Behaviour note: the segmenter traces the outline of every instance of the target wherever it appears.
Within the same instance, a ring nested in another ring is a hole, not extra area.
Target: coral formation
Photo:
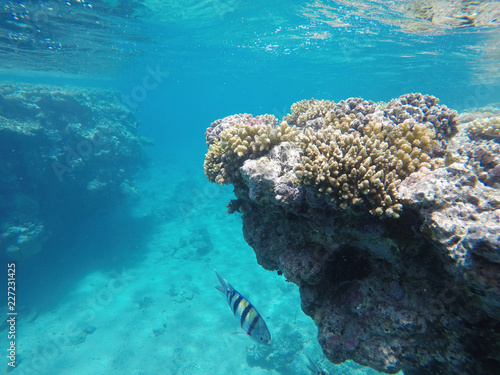
[[[224,150],[222,148],[218,139],[215,139],[211,145],[206,155],[206,159],[204,163],[204,168],[205,174],[207,178],[210,182],[216,182],[217,177],[221,171],[222,165],[222,155],[224,154]]]
[[[312,187],[320,194],[325,194],[330,201],[337,203],[343,208],[363,201],[363,197],[374,207],[371,212],[380,215],[398,217],[402,207],[395,197],[396,188],[403,179],[422,165],[430,167],[431,140],[435,137],[434,130],[426,127],[422,124],[407,120],[393,127],[383,126],[379,122],[371,121],[363,127],[363,132],[355,131],[347,132],[354,117],[351,113],[351,117],[345,117],[317,131],[306,129],[300,143],[305,153],[300,164],[296,168],[296,173],[305,186]],[[332,120],[327,117],[327,123]]]
[[[289,115],[285,116],[283,120],[290,124],[292,124],[301,127],[311,127],[320,128],[323,124],[325,115],[335,108],[335,104],[333,101],[312,99],[310,100],[302,100],[291,105],[291,112]]]
[[[39,221],[33,220],[34,221],[15,226],[11,226],[2,233],[0,241],[8,256],[17,260],[26,259],[36,254],[42,250],[42,245],[48,235],[45,231],[43,225]]]
[[[296,180],[295,176],[294,167],[301,161],[301,148],[293,143],[287,142],[282,142],[274,147],[267,155],[257,159],[245,161],[244,165],[240,168],[240,172],[243,179],[249,190],[249,197],[253,200],[265,201],[270,200],[277,204],[284,203],[290,203],[303,197],[303,191],[293,182]]]
[[[296,131],[285,122],[282,122],[279,126],[275,126],[277,119],[273,116],[265,115],[254,118],[250,115],[236,115],[227,117],[219,122],[212,124],[213,126],[207,130],[207,144],[210,144],[204,168],[206,176],[210,181],[219,183],[220,185],[229,184],[238,178],[238,169],[246,159],[254,159],[266,153],[275,145],[281,142],[295,137]]]
[[[468,132],[483,138],[500,138],[500,117],[489,117],[487,118],[477,119],[471,122],[468,127]]]
[[[498,188],[500,183],[500,117],[485,117],[471,118],[464,115],[463,118],[464,124],[460,127],[461,131],[458,137],[455,137],[460,141],[451,143],[450,150],[453,150],[453,160],[465,163],[469,168],[473,169],[481,182],[489,186]]]
[[[403,182],[398,190],[398,196],[406,207],[418,211],[422,220],[421,233],[441,251],[442,256],[446,258],[444,264],[447,271],[463,284],[467,285],[470,293],[476,294],[482,308],[491,316],[500,316],[500,281],[498,277],[500,269],[500,190],[487,186],[479,181],[475,170],[464,163],[456,162],[447,167],[432,171],[423,169],[413,174]]]
[[[292,105],[290,114],[277,126],[274,116],[265,115],[254,118],[247,114],[230,116],[215,122],[207,129],[206,137],[209,147],[204,166],[207,178],[222,185],[234,182],[240,178],[240,170],[245,160],[255,159],[263,155],[282,142],[290,142],[302,149],[302,162],[295,165],[294,172],[298,180],[295,184],[309,188],[332,204],[345,208],[358,203],[368,202],[373,214],[398,218],[402,208],[394,194],[401,180],[422,166],[432,167],[443,163],[439,155],[445,145],[446,140],[456,132],[455,113],[440,105],[435,97],[418,94],[407,94],[382,106],[356,97],[338,103],[322,100],[303,100]]]
[[[1,84],[0,89],[0,134],[3,146],[0,150],[0,230],[2,234],[0,248],[14,259],[24,259],[40,251],[43,242],[63,229],[60,224],[114,205],[126,196],[135,193],[133,174],[146,160],[144,146],[148,141],[136,135],[137,121],[129,109],[122,103],[118,92],[111,91],[14,84]]]
[[[488,186],[499,187],[500,181],[500,143],[491,140],[489,141],[476,142],[474,146],[467,150],[466,154],[468,158],[468,162],[475,170],[480,180]]]
[[[244,238],[254,250],[260,265],[269,270],[277,270],[300,288],[302,309],[318,325],[318,339],[327,358],[336,364],[350,359],[385,373],[425,374],[490,373],[500,364],[498,331],[500,311],[500,199],[498,187],[498,138],[491,136],[494,120],[460,116],[429,95],[407,94],[386,103],[376,103],[353,97],[339,102],[315,100],[302,101],[292,106],[292,113],[283,119],[290,130],[286,139],[275,139],[255,155],[246,151],[239,154],[228,144],[207,154],[207,160],[216,160],[222,166],[231,160],[233,167],[230,175],[237,199],[230,202],[230,211],[242,213]],[[223,133],[236,135],[239,122],[230,123],[224,119],[216,122],[207,132],[207,145],[219,143]],[[276,131],[277,125],[268,124],[271,132]],[[224,124],[225,128],[217,133],[217,126]]]

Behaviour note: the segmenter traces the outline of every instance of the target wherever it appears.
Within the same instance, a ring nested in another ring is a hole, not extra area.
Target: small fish
[[[328,375],[328,373],[324,370],[320,368],[317,364],[312,361],[310,357],[306,354],[306,356],[309,362],[310,366],[306,366],[313,374],[318,375]]]
[[[271,345],[271,335],[264,320],[251,303],[231,286],[226,280],[222,278],[216,270],[214,270],[220,285],[214,287],[226,295],[226,299],[234,315],[240,322],[241,327],[245,333],[258,343],[263,344],[268,346]]]

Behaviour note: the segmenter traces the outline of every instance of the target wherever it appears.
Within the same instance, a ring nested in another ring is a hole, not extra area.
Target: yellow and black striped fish
[[[258,343],[266,345],[271,345],[271,335],[264,320],[251,303],[231,286],[226,280],[222,278],[216,270],[214,270],[220,285],[214,287],[225,295],[228,303],[235,316],[239,321],[241,327],[245,333]]]

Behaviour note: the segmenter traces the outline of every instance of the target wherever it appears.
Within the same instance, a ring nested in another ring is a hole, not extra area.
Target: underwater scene
[[[16,375],[366,375],[383,374],[428,375],[492,375],[500,369],[500,2],[461,0],[352,1],[314,0],[24,0],[2,2],[0,16],[0,258],[4,289],[0,324],[2,373]]]

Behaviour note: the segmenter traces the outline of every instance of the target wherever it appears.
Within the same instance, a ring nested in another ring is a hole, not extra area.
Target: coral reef
[[[302,101],[293,105],[291,113],[280,124],[280,129],[290,129],[285,138],[274,140],[256,154],[244,152],[238,156],[230,175],[237,199],[230,202],[229,212],[242,212],[244,238],[254,250],[259,264],[266,269],[279,271],[290,281],[299,286],[303,311],[313,319],[318,327],[318,339],[327,358],[335,364],[349,359],[388,374],[402,370],[407,374],[462,374],[491,373],[500,363],[500,217],[500,193],[498,189],[498,139],[490,134],[496,120],[457,116],[456,112],[438,104],[437,98],[419,94],[406,94],[387,103],[375,103],[358,98],[351,98],[337,103],[317,100]],[[216,145],[224,131],[235,135],[239,123],[219,120],[207,132],[207,144]],[[222,166],[229,148],[234,156],[234,147],[227,146],[217,151]],[[267,124],[270,128],[267,133],[278,132],[276,125]],[[224,130],[214,133],[221,123],[226,123]]]
[[[398,195],[404,205],[418,212],[422,222],[420,230],[423,235],[438,248],[444,259],[444,266],[451,275],[469,288],[469,293],[476,295],[482,309],[492,316],[500,317],[500,254],[499,250],[500,238],[500,190],[492,188],[480,182],[475,171],[465,164],[457,162],[445,168],[441,168],[434,171],[423,169],[413,174],[402,183],[398,190]]]
[[[136,194],[132,175],[146,160],[144,149],[147,140],[136,136],[137,121],[128,108],[121,103],[119,93],[107,90],[68,88],[15,84],[1,84],[0,89],[0,133],[3,145],[0,149],[0,180],[1,184],[0,199],[0,248],[12,259],[25,259],[42,250],[42,243],[62,230],[62,223],[70,223],[87,213],[94,213],[118,203],[124,196]]]
[[[489,186],[498,188],[500,183],[500,117],[480,117],[472,120],[469,116],[463,115],[464,124],[458,137],[455,137],[457,141],[452,142],[449,150],[453,149],[454,160],[459,161],[467,165],[468,168],[472,168],[474,172],[483,183]]]
[[[489,117],[487,118],[477,119],[471,122],[468,128],[469,133],[485,138],[500,138],[500,117]]]
[[[373,208],[372,212],[379,215],[398,216],[402,206],[396,202],[395,191],[402,179],[423,165],[429,166],[431,141],[435,136],[434,131],[425,127],[425,125],[407,120],[400,124],[391,128],[382,126],[377,122],[370,122],[363,127],[363,132],[355,131],[348,132],[351,120],[356,117],[344,117],[342,122],[336,121],[334,126],[327,126],[317,131],[306,129],[301,140],[304,155],[301,163],[294,170],[305,186],[312,187],[320,194],[326,194],[329,200],[338,204],[344,208],[351,204],[362,202],[364,196]]]
[[[219,183],[220,185],[229,184],[238,178],[238,169],[246,159],[253,159],[268,152],[273,146],[281,142],[295,137],[296,131],[283,121],[279,126],[275,126],[277,120],[274,116],[266,115],[254,118],[250,115],[243,115],[238,115],[230,116],[216,122],[207,130],[206,137],[209,148],[204,166],[206,176],[210,181]]]
[[[438,100],[432,96],[417,94],[407,94],[382,106],[359,98],[353,98],[337,103],[314,99],[301,101],[292,105],[290,114],[277,126],[274,116],[265,115],[254,118],[247,114],[229,116],[213,123],[206,133],[207,144],[209,148],[204,166],[206,176],[209,180],[220,184],[237,183],[241,178],[240,169],[245,161],[256,159],[270,151],[274,146],[287,141],[301,149],[301,163],[295,163],[294,172],[299,181],[291,178],[284,184],[290,186],[294,183],[307,187],[330,202],[343,208],[360,203],[369,203],[372,214],[399,217],[402,206],[395,197],[395,191],[401,180],[422,166],[432,167],[443,163],[441,156],[447,139],[456,133],[455,112],[437,104]],[[262,158],[261,164],[267,162]]]
[[[42,250],[42,243],[47,239],[47,233],[45,232],[43,224],[36,220],[31,221],[33,222],[24,223],[21,225],[8,227],[2,234],[0,242],[5,250],[7,255],[11,258],[20,259],[24,259],[28,258],[32,255],[36,254]]]
[[[287,123],[299,126],[300,127],[311,127],[320,128],[323,124],[325,115],[336,107],[334,101],[310,99],[312,100],[303,100],[291,105],[291,114],[287,115],[284,119]]]

